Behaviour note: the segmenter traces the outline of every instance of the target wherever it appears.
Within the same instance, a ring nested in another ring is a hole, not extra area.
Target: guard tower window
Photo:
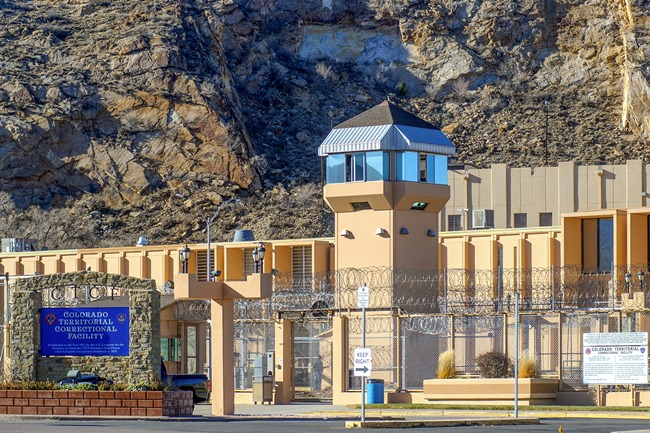
[[[346,182],[350,182],[365,181],[365,168],[364,153],[355,153],[353,154],[346,154],[345,157]]]

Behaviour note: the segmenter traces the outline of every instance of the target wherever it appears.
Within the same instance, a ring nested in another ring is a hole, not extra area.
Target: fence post
[[[504,345],[503,351],[507,358],[508,354],[508,314],[507,312],[503,312],[503,343],[503,347]]]
[[[614,273],[615,269],[613,263],[612,263],[610,276],[611,274],[611,282],[612,290],[611,288],[612,293],[611,308],[613,309],[615,308],[616,294],[616,290],[615,275]]]
[[[403,371],[404,367],[402,363],[402,359],[404,348],[404,344],[402,344],[402,319],[398,314],[395,320],[397,320],[396,330],[397,336],[397,392],[403,391],[402,390],[404,382],[404,375],[406,375],[406,371]]]
[[[451,350],[455,350],[455,323],[454,316],[452,313],[450,316],[449,314],[450,326],[451,348]]]
[[[563,371],[562,367],[563,363],[562,364],[563,356],[563,322],[562,313],[558,311],[558,368],[559,388],[560,392],[563,388]]]
[[[555,303],[555,267],[551,265],[550,269],[551,275],[551,310],[554,311],[556,306]]]

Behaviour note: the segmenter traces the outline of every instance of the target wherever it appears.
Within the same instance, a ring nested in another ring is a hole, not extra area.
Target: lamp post
[[[179,257],[182,265],[182,269],[181,273],[188,273],[188,263],[190,256],[190,250],[189,248],[186,244],[185,247],[180,250],[179,253]]]
[[[5,298],[4,302],[5,314],[5,326],[7,325],[10,320],[10,299],[9,278],[9,272],[4,273],[5,283]]]
[[[215,212],[210,218],[206,218],[207,245],[207,281],[212,281],[211,266],[211,234],[210,227],[211,229],[211,224],[225,205],[231,202],[236,202],[240,200],[239,198],[232,198],[221,203]],[[215,259],[215,269],[217,264]],[[217,278],[220,275],[216,274]]]
[[[549,104],[550,104],[548,100],[544,100],[545,123],[545,129],[544,152],[544,162],[545,166],[548,166],[548,144],[549,110]]]
[[[644,279],[645,275],[642,269],[638,273],[638,277],[640,285],[640,289],[643,293],[644,289]]]
[[[266,250],[263,242],[260,242],[260,246],[254,249],[252,253],[255,266],[255,273],[261,272],[262,274],[264,271],[263,264]]]
[[[207,246],[207,264],[206,281],[212,281],[211,260],[211,224],[216,218],[223,207],[227,204],[231,202],[237,202],[241,199],[237,198],[232,198],[222,202],[212,216],[213,217],[206,218],[206,224]],[[188,199],[188,197],[183,194],[178,193],[174,195],[179,198]],[[220,274],[219,270],[214,275],[218,277]],[[216,266],[216,259],[215,261],[215,268]],[[203,214],[205,213],[200,209]]]
[[[628,294],[630,294],[630,287],[631,279],[632,277],[630,272],[627,272],[624,277],[626,284]]]

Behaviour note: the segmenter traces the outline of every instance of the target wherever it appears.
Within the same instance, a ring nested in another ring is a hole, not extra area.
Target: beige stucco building
[[[92,249],[0,253],[0,273],[14,277],[88,270],[154,279],[161,290],[173,288],[177,300],[208,300],[213,329],[211,353],[200,343],[193,354],[188,347],[188,333],[201,342],[209,335],[203,324],[180,320],[167,303],[161,312],[161,328],[169,353],[178,342],[180,355],[170,369],[180,372],[203,372],[209,363],[216,388],[214,413],[231,413],[235,402],[253,402],[250,385],[254,360],[264,355],[275,382],[274,403],[290,403],[299,392],[327,391],[337,404],[358,402],[358,381],[351,370],[353,349],[360,344],[360,312],[355,291],[364,282],[372,289],[370,320],[376,323],[370,345],[376,345],[378,364],[373,377],[384,379],[399,400],[422,401],[421,394],[403,392],[430,377],[437,358],[433,355],[449,347],[462,351],[462,367],[473,374],[475,356],[492,348],[513,352],[511,294],[521,292],[528,312],[551,312],[555,317],[531,318],[520,343],[543,352],[579,353],[579,331],[567,331],[563,309],[606,308],[618,318],[599,325],[604,330],[645,327],[650,320],[625,318],[624,311],[646,308],[644,277],[649,259],[650,210],[646,206],[648,186],[647,166],[642,161],[628,161],[625,165],[577,166],[570,161],[544,168],[510,168],[500,163],[488,169],[447,168],[447,158],[455,152],[452,144],[438,129],[387,102],[335,127],[319,148],[327,169],[324,199],[336,214],[334,238],[212,243],[209,269],[222,271],[216,279],[207,278],[207,244],[192,244],[185,274],[179,255],[184,245],[156,245]],[[562,379],[566,371],[577,371],[578,360],[555,354],[540,361],[546,374]],[[262,335],[251,335],[251,322],[263,323]],[[234,329],[233,322],[244,322],[245,326]],[[267,253],[260,261],[260,245]],[[221,373],[235,370],[235,377]]]

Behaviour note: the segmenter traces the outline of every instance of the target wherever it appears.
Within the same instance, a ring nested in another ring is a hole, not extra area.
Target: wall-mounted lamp
[[[624,276],[625,284],[626,282],[627,290],[628,294],[630,294],[630,285],[632,276],[630,272],[627,272]]]
[[[381,236],[385,235],[386,232],[385,231],[383,228],[376,228],[375,233],[376,235]]]
[[[190,258],[190,254],[191,252],[187,244],[179,251],[179,258],[181,262],[182,266],[182,273],[188,273],[188,262]]]
[[[340,232],[340,236],[345,237],[351,236],[349,235],[351,234],[349,230],[345,229],[344,229]]]
[[[604,171],[601,164],[599,164],[597,168],[596,173],[599,176],[603,176],[604,172]]]
[[[404,227],[403,227],[401,228],[400,229],[400,234],[403,235],[408,235],[409,233],[409,232],[408,228]]]
[[[259,242],[260,246],[254,249],[252,253],[253,258],[255,265],[255,273],[259,272],[264,273],[264,265],[263,267],[265,255],[266,250],[263,242]]]
[[[430,237],[435,237],[436,235],[436,233],[434,229],[428,229],[427,232],[427,236]]]
[[[645,275],[643,271],[641,269],[638,273],[638,277],[640,284],[641,291],[644,291],[644,281]]]
[[[466,168],[463,174],[463,179],[466,181],[470,179],[470,175],[468,170]]]

